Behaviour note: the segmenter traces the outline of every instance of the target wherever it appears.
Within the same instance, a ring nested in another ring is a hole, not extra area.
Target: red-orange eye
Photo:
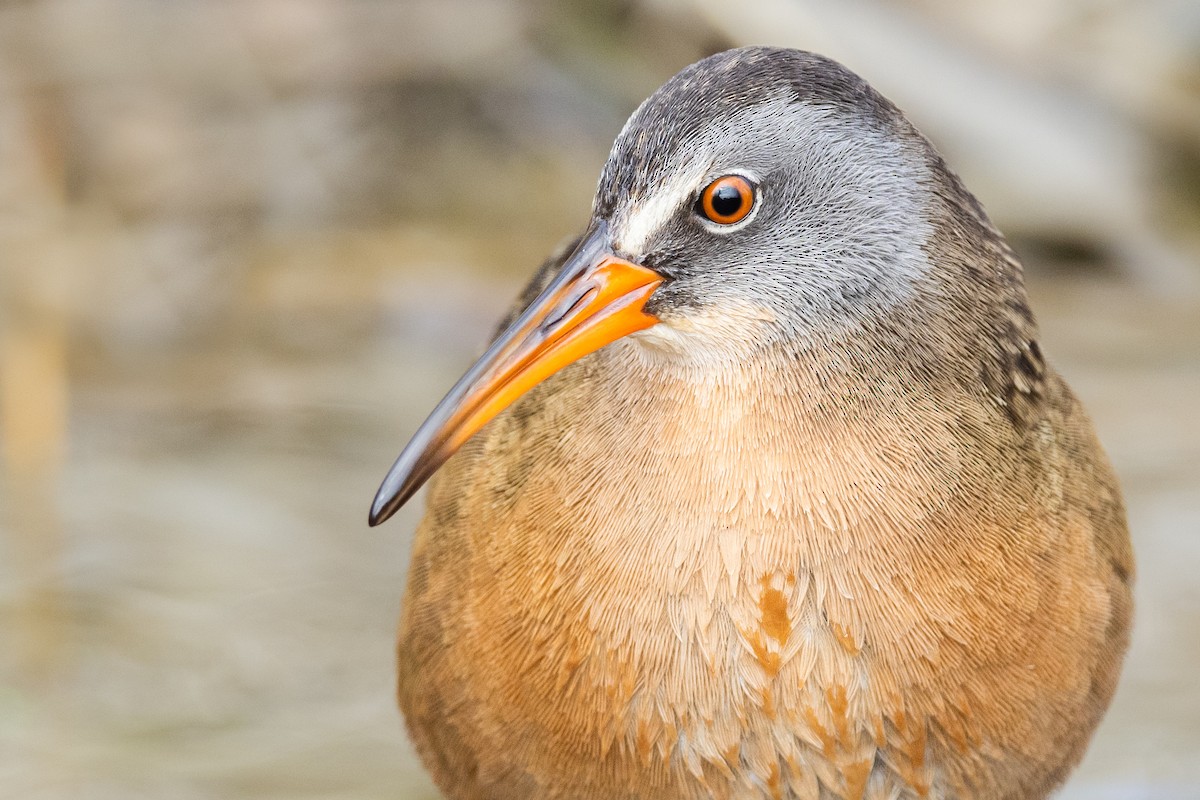
[[[698,210],[704,217],[713,222],[724,225],[732,225],[746,218],[754,206],[755,198],[755,186],[745,178],[737,175],[727,175],[712,182],[703,190],[698,203]]]

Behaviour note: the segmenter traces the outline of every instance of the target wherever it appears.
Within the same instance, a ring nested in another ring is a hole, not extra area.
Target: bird
[[[1120,487],[1083,407],[1043,355],[1019,260],[974,196],[899,109],[848,68],[815,53],[751,46],[715,54],[680,71],[639,106],[621,130],[602,169],[587,229],[538,270],[488,348],[419,427],[375,495],[369,523],[382,523],[428,481],[426,513],[415,535],[397,645],[399,702],[421,759],[447,798],[906,800],[1025,800],[1049,796],[1079,762],[1114,693],[1130,634],[1134,564]]]

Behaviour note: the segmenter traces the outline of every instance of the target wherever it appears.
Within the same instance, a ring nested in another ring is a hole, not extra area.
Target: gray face
[[[665,323],[643,334],[648,339],[710,349],[697,340],[718,338],[723,349],[734,352],[784,339],[798,346],[838,331],[844,332],[908,299],[929,270],[924,249],[933,229],[928,217],[934,180],[926,144],[891,106],[857,77],[832,62],[803,53],[754,49],[727,52],[696,65],[675,77],[639,108],[618,138],[602,176],[595,213],[609,221],[616,252],[663,273],[668,278],[647,307]],[[756,207],[746,219],[729,227],[712,223],[697,212],[697,199],[709,182],[728,174],[741,174],[759,185]]]

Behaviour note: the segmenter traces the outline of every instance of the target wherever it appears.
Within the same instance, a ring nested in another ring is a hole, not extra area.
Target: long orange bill
[[[628,334],[655,325],[659,319],[644,311],[643,305],[662,281],[662,275],[611,254],[604,225],[594,226],[568,258],[556,278],[500,336],[456,384],[422,424],[397,459],[376,494],[369,517],[372,527],[386,520],[407,501],[466,440],[536,384],[562,368]]]

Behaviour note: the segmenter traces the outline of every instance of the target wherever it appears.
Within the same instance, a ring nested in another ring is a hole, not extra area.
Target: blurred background
[[[1191,0],[767,0],[742,4],[704,0],[421,0],[337,2],[330,0],[6,0],[0,3],[0,798],[435,798],[408,745],[392,696],[392,637],[418,502],[378,531],[364,525],[371,495],[407,436],[483,345],[489,330],[542,257],[585,222],[596,177],[613,137],[636,104],[678,69],[710,52],[753,42],[805,47],[839,58],[899,104],[940,147],[1024,257],[1046,350],[1088,405],[1124,483],[1139,563],[1137,627],[1120,692],[1087,758],[1062,798],[1200,798],[1200,325],[1200,5]]]

